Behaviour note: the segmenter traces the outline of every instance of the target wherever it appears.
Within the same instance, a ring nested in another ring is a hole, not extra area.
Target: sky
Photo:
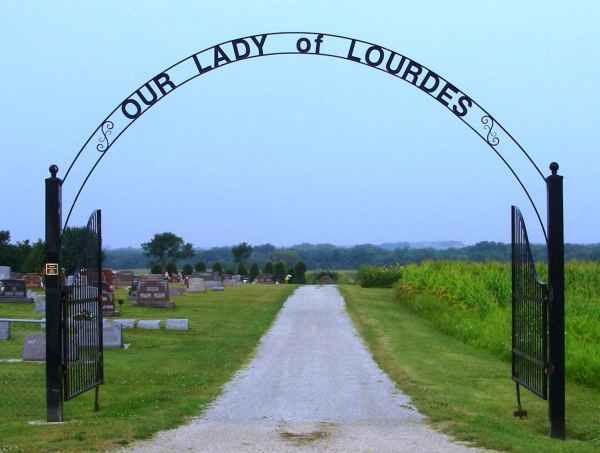
[[[102,208],[105,247],[139,246],[157,232],[172,231],[200,248],[238,243],[289,245],[304,242],[345,245],[405,241],[510,241],[510,205],[522,207],[533,242],[542,241],[541,229],[520,187],[489,146],[439,103],[410,84],[349,60],[288,55],[251,59],[206,74],[181,87],[140,117],[112,147],[91,177],[76,206],[69,225],[83,225],[93,209]],[[15,240],[36,239],[44,236],[44,181],[50,164],[58,164],[62,175],[81,146],[103,119],[135,89],[177,61],[207,47],[242,36],[279,31],[300,31],[338,34],[380,44],[425,65],[456,85],[498,119],[547,174],[550,161],[558,161],[565,180],[565,234],[567,242],[600,243],[600,156],[598,146],[600,3],[591,1],[465,1],[459,2],[339,1],[120,1],[84,2],[3,0],[0,30],[2,57],[0,109],[0,229],[8,229]],[[524,163],[517,168],[542,215],[546,216],[545,182]],[[63,205],[68,209],[81,181],[69,177],[63,188]]]

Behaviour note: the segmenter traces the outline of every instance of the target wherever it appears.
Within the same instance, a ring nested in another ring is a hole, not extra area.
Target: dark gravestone
[[[174,303],[170,301],[170,294],[168,282],[161,279],[151,277],[141,280],[139,283],[136,300],[136,305],[142,306],[164,308],[174,308]]]
[[[27,336],[25,339],[24,345],[22,353],[22,357],[23,361],[45,361],[46,346],[45,335],[35,335],[31,336]]]
[[[130,271],[118,271],[116,274],[116,286],[121,287],[126,287],[131,286],[134,280],[134,273]]]
[[[11,327],[11,326],[10,322],[2,321],[0,323],[0,341],[5,341],[10,339]]]
[[[30,289],[38,289],[43,287],[42,284],[42,278],[39,274],[29,273],[24,275],[23,279],[27,288]]]
[[[0,281],[0,302],[15,303],[33,303],[33,299],[27,298],[27,289],[24,281],[16,279],[5,279]]]

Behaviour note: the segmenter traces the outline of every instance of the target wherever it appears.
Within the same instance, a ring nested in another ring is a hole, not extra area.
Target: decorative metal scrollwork
[[[102,153],[106,152],[109,148],[111,144],[109,138],[108,138],[111,134],[114,127],[114,123],[108,119],[107,121],[103,122],[101,126],[100,131],[102,135],[98,139],[98,143],[96,147],[97,150]]]
[[[493,130],[495,123],[494,119],[490,115],[486,115],[482,116],[481,121],[484,126],[483,127],[488,130],[486,140],[489,145],[493,147],[497,146],[499,144],[500,140],[497,135],[497,133]]]

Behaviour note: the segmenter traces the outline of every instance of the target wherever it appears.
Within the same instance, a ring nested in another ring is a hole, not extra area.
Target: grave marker
[[[205,292],[207,288],[206,287],[204,279],[199,277],[192,277],[189,282],[189,287],[187,291],[191,293]]]
[[[6,321],[0,321],[0,341],[6,341],[10,339],[11,335],[11,323]]]
[[[155,330],[159,330],[160,328],[160,320],[139,320],[137,324],[138,329]]]
[[[136,305],[143,306],[161,308],[172,308],[176,305],[170,301],[169,284],[161,278],[151,277],[146,277],[139,282],[139,286],[137,292]]]
[[[105,349],[119,349],[123,348],[123,340],[122,327],[119,325],[112,326],[105,326],[103,329],[103,345]]]
[[[46,339],[45,335],[34,335],[32,336],[28,336],[25,338],[24,345],[22,353],[22,357],[23,361],[45,361],[46,357]]]
[[[185,330],[185,331],[189,330],[189,320],[187,319],[167,319],[165,323],[165,326],[167,330]]]

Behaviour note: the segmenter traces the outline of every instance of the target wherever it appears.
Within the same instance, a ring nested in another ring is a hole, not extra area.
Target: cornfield
[[[509,361],[511,352],[511,269],[508,263],[425,262],[419,265],[410,265],[402,268],[401,278],[395,287],[395,300],[406,305],[422,316],[431,320],[439,329],[468,343],[496,354]],[[567,376],[579,383],[600,388],[600,263],[570,262],[566,264],[566,347]],[[543,280],[546,275],[546,268],[539,265],[538,272]]]

